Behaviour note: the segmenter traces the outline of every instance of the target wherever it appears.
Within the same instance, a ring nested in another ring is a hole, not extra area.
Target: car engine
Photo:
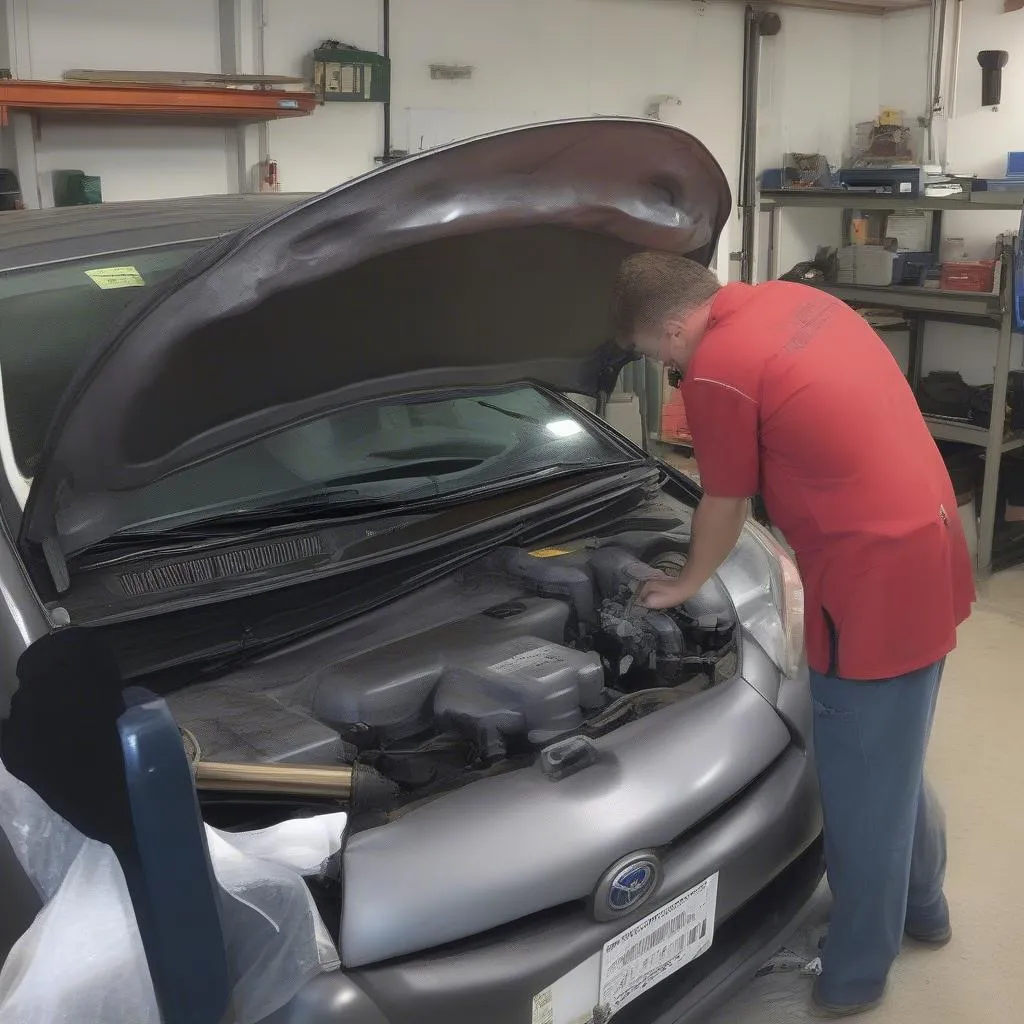
[[[686,559],[680,539],[648,534],[534,550],[503,547],[451,580],[445,597],[412,594],[403,599],[406,614],[382,633],[352,633],[314,665],[293,670],[233,675],[172,693],[167,700],[179,724],[196,738],[206,759],[239,764],[350,765],[371,771],[389,784],[373,791],[387,794],[388,813],[487,775],[532,763],[540,753],[573,739],[580,744],[710,687],[736,670],[735,616],[730,600],[713,580],[684,608],[659,613],[642,607],[636,596],[645,581],[678,573]]]

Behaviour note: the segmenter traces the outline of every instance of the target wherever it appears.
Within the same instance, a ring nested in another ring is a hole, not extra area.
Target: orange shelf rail
[[[7,124],[7,110],[41,112],[82,113],[189,118],[217,118],[241,121],[261,121],[309,115],[319,103],[313,92],[273,89],[255,90],[212,87],[188,87],[153,85],[116,85],[0,79],[0,124]]]

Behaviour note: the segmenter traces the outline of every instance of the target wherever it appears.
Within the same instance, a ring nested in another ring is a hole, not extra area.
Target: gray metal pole
[[[978,554],[979,573],[984,576],[991,572],[993,543],[998,505],[998,488],[1004,441],[1006,400],[1012,341],[1013,255],[1004,251],[1001,262],[1002,280],[1001,289],[1002,309],[995,364],[991,412],[986,443],[986,462],[984,471]]]
[[[24,206],[28,209],[38,209],[42,204],[36,154],[36,125],[34,115],[26,112],[12,111],[9,115],[8,124],[0,129],[4,136],[4,148],[12,157],[13,169],[18,178]],[[0,67],[7,68],[15,78],[31,79],[31,65],[29,43],[28,0],[4,0],[0,11]]]

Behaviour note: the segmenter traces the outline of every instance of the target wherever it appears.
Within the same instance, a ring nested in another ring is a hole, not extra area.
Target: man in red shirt
[[[845,304],[814,288],[785,282],[720,285],[707,269],[682,257],[647,252],[626,260],[617,281],[613,314],[621,341],[683,373],[683,394],[705,495],[694,514],[688,562],[678,579],[648,584],[640,598],[651,608],[675,607],[694,596],[732,550],[741,532],[751,496],[761,494],[770,517],[794,550],[804,583],[806,648],[815,718],[815,744],[825,823],[826,858],[834,905],[811,1008],[821,1017],[844,1017],[868,1010],[880,1001],[904,933],[931,946],[944,945],[952,935],[944,889],[945,831],[941,810],[924,780],[923,766],[944,659],[955,646],[956,627],[968,617],[975,596],[972,565],[948,474],[905,378],[877,334]]]

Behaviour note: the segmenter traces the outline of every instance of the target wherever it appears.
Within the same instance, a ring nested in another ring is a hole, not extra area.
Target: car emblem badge
[[[592,914],[597,921],[607,921],[634,913],[659,888],[662,878],[662,867],[659,859],[653,851],[642,851],[627,856],[615,863],[604,875],[596,888],[592,903]]]

